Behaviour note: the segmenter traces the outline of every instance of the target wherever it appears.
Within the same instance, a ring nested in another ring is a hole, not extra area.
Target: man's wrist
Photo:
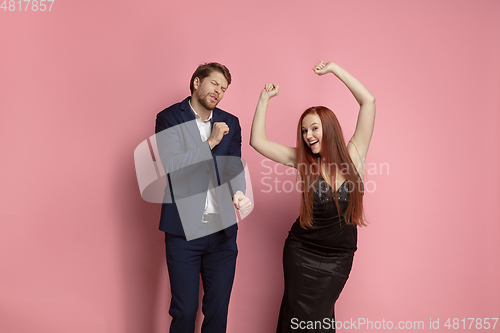
[[[212,139],[211,141],[211,137],[210,139],[209,137],[207,141],[211,150],[213,149],[214,146],[215,148],[216,143],[215,145]]]

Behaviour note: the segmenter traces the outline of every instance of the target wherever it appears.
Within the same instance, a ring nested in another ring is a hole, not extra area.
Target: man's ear
[[[196,91],[201,83],[201,81],[199,77],[195,77],[194,81],[193,82],[193,86]]]

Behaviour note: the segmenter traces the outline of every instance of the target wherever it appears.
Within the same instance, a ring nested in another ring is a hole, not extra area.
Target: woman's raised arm
[[[347,147],[352,160],[357,168],[359,173],[364,176],[364,165],[372,135],[374,126],[376,109],[375,102],[375,98],[362,83],[349,73],[338,65],[332,62],[324,63],[321,61],[314,66],[313,70],[316,74],[321,75],[332,73],[344,83],[351,92],[360,106],[355,132],[351,138]]]
[[[262,155],[276,162],[289,166],[296,167],[296,148],[288,147],[268,140],[266,134],[266,117],[269,100],[273,97],[278,95],[280,86],[272,84],[266,84],[260,95],[260,97],[256,109],[252,124],[250,140],[250,145]]]

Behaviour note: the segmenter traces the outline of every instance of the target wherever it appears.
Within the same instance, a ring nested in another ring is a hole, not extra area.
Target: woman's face
[[[309,114],[303,118],[301,126],[303,140],[304,140],[307,146],[309,146],[313,154],[319,154],[321,150],[321,143],[323,135],[322,130],[322,125],[320,117],[316,114]]]

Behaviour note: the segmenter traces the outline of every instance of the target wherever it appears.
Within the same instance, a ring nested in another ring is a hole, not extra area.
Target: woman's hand
[[[262,97],[270,99],[271,98],[278,95],[279,93],[279,86],[274,84],[266,84],[264,88],[261,93],[261,95]]]
[[[329,62],[325,64],[323,61],[320,61],[316,63],[313,68],[313,71],[320,76],[324,75],[333,71],[331,69],[332,62]]]

